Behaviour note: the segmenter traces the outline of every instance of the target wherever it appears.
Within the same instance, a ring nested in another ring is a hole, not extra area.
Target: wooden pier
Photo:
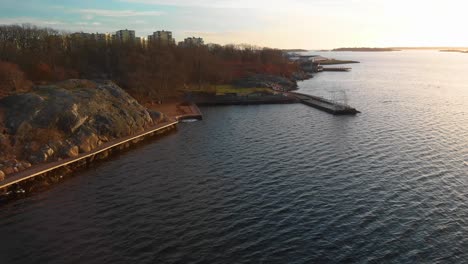
[[[348,105],[336,102],[320,97],[304,94],[294,92],[290,92],[290,94],[296,97],[300,102],[304,104],[326,112],[330,113],[334,115],[355,115],[361,112]]]

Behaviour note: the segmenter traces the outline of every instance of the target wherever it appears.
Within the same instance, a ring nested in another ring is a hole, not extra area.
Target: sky
[[[203,37],[206,43],[231,44],[250,44],[264,47],[283,48],[328,49],[342,47],[373,47],[450,46],[459,47],[468,46],[468,35],[465,30],[468,23],[468,3],[462,0],[337,0],[198,0],[33,0],[0,0],[0,24],[17,24],[30,23],[35,25],[73,32],[78,31],[107,33],[122,29],[131,29],[136,31],[136,35],[144,37],[157,30],[170,30],[177,41],[190,36]]]

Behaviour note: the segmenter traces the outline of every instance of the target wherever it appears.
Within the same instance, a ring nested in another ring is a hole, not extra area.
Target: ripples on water
[[[45,192],[0,208],[0,263],[318,263],[322,262],[399,263],[463,263],[468,258],[468,76],[463,74],[468,68],[468,56],[461,54],[446,54],[431,52],[400,52],[396,53],[341,53],[335,57],[362,60],[350,73],[323,73],[301,84],[301,91],[327,96],[330,89],[345,89],[352,104],[364,113],[356,117],[336,117],[302,105],[233,106],[229,107],[203,108],[204,121],[179,125],[179,132],[115,158]]]

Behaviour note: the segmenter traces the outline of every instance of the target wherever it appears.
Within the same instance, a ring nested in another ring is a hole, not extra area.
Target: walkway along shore
[[[19,193],[25,192],[22,185],[34,183],[29,181],[33,181],[39,177],[47,177],[50,173],[61,172],[58,174],[64,174],[71,171],[76,168],[87,166],[95,160],[101,160],[105,159],[109,156],[109,152],[116,149],[121,150],[128,148],[131,144],[135,144],[146,138],[165,133],[176,128],[176,126],[179,121],[169,121],[157,125],[148,130],[135,135],[108,142],[90,152],[81,154],[79,156],[49,163],[36,165],[26,170],[10,175],[4,181],[0,182],[0,192],[4,195],[21,194]],[[59,176],[61,179],[62,175]]]
[[[165,134],[176,129],[180,120],[189,119],[202,119],[202,114],[196,105],[188,105],[189,111],[188,113],[169,118],[166,122],[158,124],[140,133],[111,141],[104,144],[92,151],[87,153],[83,153],[76,157],[53,162],[36,165],[30,168],[11,175],[4,180],[0,182],[0,197],[7,200],[15,198],[35,189],[36,185],[45,186],[58,182],[63,178],[63,176],[72,172],[77,169],[83,168],[88,166],[95,161],[107,159],[112,152],[117,151],[121,151],[146,139]]]

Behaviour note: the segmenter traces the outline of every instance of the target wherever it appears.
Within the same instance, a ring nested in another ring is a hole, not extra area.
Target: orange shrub
[[[5,96],[11,93],[16,92],[25,91],[29,90],[32,84],[29,80],[26,80],[25,75],[21,70],[18,65],[8,62],[0,61],[0,97]]]

